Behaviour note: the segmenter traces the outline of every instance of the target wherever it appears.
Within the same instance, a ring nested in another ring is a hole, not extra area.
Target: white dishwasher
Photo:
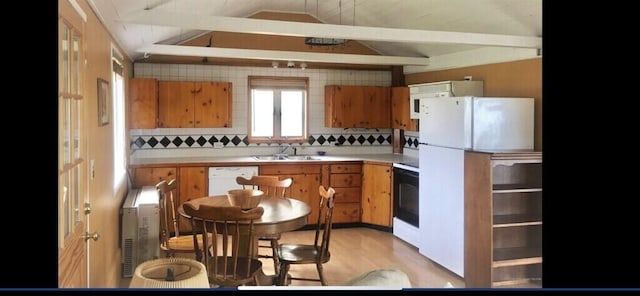
[[[236,177],[241,176],[246,178],[250,178],[255,175],[258,175],[258,166],[244,166],[240,167],[209,167],[208,181],[209,195],[225,195],[229,189],[240,189],[243,187],[237,184]]]

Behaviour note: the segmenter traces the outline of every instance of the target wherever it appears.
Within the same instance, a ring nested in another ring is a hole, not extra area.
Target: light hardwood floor
[[[449,284],[456,288],[464,288],[464,282],[462,278],[431,261],[419,253],[416,248],[395,237],[392,233],[368,228],[336,228],[332,230],[330,249],[332,259],[324,265],[324,274],[329,286],[340,286],[348,280],[373,269],[397,268],[405,272],[409,277],[413,288],[443,288]],[[312,230],[284,233],[280,242],[295,242],[312,243],[314,234]],[[317,272],[314,265],[295,265],[291,266],[289,273],[297,277],[317,277]],[[290,286],[320,286],[319,282],[293,280]],[[264,273],[268,275],[273,274],[273,264],[271,260],[262,259],[264,264]],[[128,287],[129,279],[123,279],[120,287]]]

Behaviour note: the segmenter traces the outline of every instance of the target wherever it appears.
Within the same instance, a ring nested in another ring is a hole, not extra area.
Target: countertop
[[[146,158],[132,159],[130,165],[135,167],[142,166],[151,166],[186,165],[200,165],[211,166],[222,165],[226,166],[233,165],[247,165],[254,164],[258,165],[271,164],[301,163],[314,164],[331,161],[358,161],[373,162],[390,163],[417,162],[418,158],[408,156],[401,154],[387,153],[389,154],[369,154],[347,155],[327,155],[325,156],[311,155],[318,160],[257,160],[250,156],[196,157],[180,157],[172,158],[168,157],[156,158]]]

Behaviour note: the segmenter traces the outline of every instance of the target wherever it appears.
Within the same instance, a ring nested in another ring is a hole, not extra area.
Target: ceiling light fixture
[[[328,46],[333,46],[344,45],[349,41],[347,39],[339,38],[335,38],[313,37],[306,37],[304,41],[306,45],[309,45],[310,47],[317,46],[327,47]],[[342,26],[342,5],[341,7],[342,0],[339,0],[339,22]],[[320,16],[319,15],[318,4],[318,0],[316,0],[316,17]],[[355,1],[354,4],[354,17],[353,21],[355,22]],[[305,14],[306,12],[306,0],[305,1]]]
[[[304,70],[307,68],[307,64],[305,62],[301,62],[303,63],[300,63],[300,67],[303,71]]]
[[[272,63],[272,67],[274,68],[278,68],[279,64],[278,62],[274,61]]]

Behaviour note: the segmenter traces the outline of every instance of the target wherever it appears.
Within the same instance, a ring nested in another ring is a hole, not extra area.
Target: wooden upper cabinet
[[[231,127],[232,111],[232,84],[229,82],[196,82],[194,93],[195,107],[194,111],[195,127]]]
[[[131,78],[129,81],[129,98],[130,106],[129,110],[130,118],[130,128],[135,129],[151,129],[156,128],[157,121],[158,101],[158,80],[153,78]]]
[[[200,82],[178,81],[160,81],[159,86],[158,127],[188,128],[191,127],[201,128],[210,127],[231,127],[232,109],[232,92],[231,83],[227,82]]]
[[[390,92],[388,87],[369,86],[325,85],[325,127],[356,128],[390,128]]]
[[[398,129],[402,129],[406,131],[418,131],[418,119],[410,119],[410,94],[409,87],[403,86],[398,87],[391,87],[391,128]]]
[[[364,106],[363,113],[366,119],[366,125],[363,127],[370,128],[390,128],[391,124],[391,112],[390,87],[372,86],[363,86],[364,96]]]

